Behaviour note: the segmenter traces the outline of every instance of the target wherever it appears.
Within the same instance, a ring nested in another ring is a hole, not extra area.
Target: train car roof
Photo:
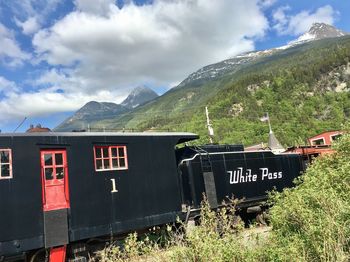
[[[103,137],[118,137],[116,136],[123,137],[171,137],[178,138],[180,143],[190,141],[200,137],[196,134],[188,132],[34,132],[32,133],[0,133],[0,137],[94,137],[98,136]]]

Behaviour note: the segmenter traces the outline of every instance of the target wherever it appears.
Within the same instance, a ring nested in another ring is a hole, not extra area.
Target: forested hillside
[[[348,91],[350,87],[350,36],[310,42],[283,50],[277,51],[270,55],[262,56],[220,77],[204,83],[181,86],[172,90],[148,104],[140,107],[130,113],[122,115],[114,119],[105,120],[95,123],[95,127],[100,127],[122,129],[149,130],[190,131],[201,135],[201,142],[207,142],[204,107],[208,106],[216,137],[216,142],[225,143],[242,143],[246,145],[267,141],[268,129],[266,124],[258,120],[265,112],[269,112],[273,129],[277,136],[283,144],[290,145],[303,142],[305,138],[325,130],[341,128],[342,123],[350,116],[350,95]]]

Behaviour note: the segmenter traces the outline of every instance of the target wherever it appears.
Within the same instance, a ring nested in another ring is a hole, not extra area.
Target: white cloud
[[[46,16],[53,12],[60,3],[64,2],[65,1],[57,0],[12,0],[7,3],[6,3],[11,9],[15,16],[21,18],[22,21],[25,17],[25,19],[29,17],[41,15],[42,16]]]
[[[17,66],[22,64],[24,60],[26,60],[30,58],[30,54],[26,53],[27,52],[22,51],[20,47],[16,41],[14,36],[12,32],[6,28],[3,24],[0,23],[0,59],[3,65],[12,67]]]
[[[274,5],[277,1],[278,0],[260,0],[259,2],[260,6],[262,6],[264,8],[268,8]]]
[[[115,1],[113,0],[75,0],[74,2],[78,10],[84,12],[99,15],[103,15],[101,16],[107,15],[110,13],[111,9],[113,9]]]
[[[19,89],[18,88],[15,82],[11,81],[10,81],[2,76],[0,76],[0,92],[18,92]]]
[[[333,25],[336,18],[339,13],[329,5],[324,6],[319,8],[314,12],[307,11],[305,10],[298,13],[294,15],[288,15],[286,12],[292,9],[288,6],[283,6],[274,11],[273,18],[275,23],[273,27],[279,34],[284,35],[290,34],[291,35],[299,35],[305,32],[310,28],[313,23],[317,22],[321,22]]]
[[[22,30],[23,34],[30,35],[38,31],[40,27],[40,26],[36,17],[29,17],[26,21],[22,22],[19,20],[15,18],[15,22],[18,27],[22,28]]]
[[[73,111],[88,101],[110,101],[111,97],[115,97],[116,94],[110,91],[104,91],[106,90],[98,91],[92,95],[87,95],[83,93],[66,94],[54,92],[47,90],[40,90],[39,92],[29,93],[24,93],[12,92],[8,93],[8,98],[0,102],[0,121],[4,120],[5,121],[12,119],[17,120],[27,116],[33,117],[47,115],[54,113],[62,112]]]
[[[14,15],[14,19],[15,23],[18,27],[22,29],[23,34],[30,35],[38,31],[42,26],[46,24],[49,19],[48,18],[52,12],[56,9],[59,4],[63,2],[59,0],[12,0],[7,3]]]
[[[37,33],[33,39],[33,43],[39,56],[51,65],[62,65],[71,66],[78,63],[68,76],[83,85],[78,88],[84,88],[87,92],[97,88],[112,89],[131,86],[146,82],[164,85],[181,80],[186,76],[201,66],[224,59],[238,53],[254,49],[254,39],[263,36],[268,26],[267,21],[255,0],[246,1],[240,0],[224,1],[198,0],[188,1],[155,1],[152,5],[136,6],[131,3],[119,9],[108,1],[102,1],[104,5],[103,11],[92,8],[93,1],[75,1],[78,10],[69,14],[50,28]]]

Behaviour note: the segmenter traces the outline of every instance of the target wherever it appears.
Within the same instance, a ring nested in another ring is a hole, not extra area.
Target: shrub
[[[350,257],[350,200],[349,196],[350,188],[350,135],[346,134],[335,146],[337,153],[316,159],[304,175],[299,179],[297,187],[285,190],[281,193],[277,193],[273,197],[275,204],[271,210],[271,220],[273,227],[270,242],[263,255],[264,259],[268,261],[274,260],[283,261],[299,260],[300,261],[349,261]]]

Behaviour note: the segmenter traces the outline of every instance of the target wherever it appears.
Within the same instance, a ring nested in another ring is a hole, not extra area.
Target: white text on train
[[[244,173],[243,168],[244,167],[240,167],[236,169],[238,170],[232,171],[227,171],[227,172],[230,176],[230,184],[234,184],[250,182],[255,182],[259,179],[257,174],[252,174],[252,170],[250,169],[246,169]],[[269,172],[269,168],[260,168],[261,172],[261,176],[260,176],[262,181],[266,180],[281,179],[282,177],[282,171],[278,172]]]

